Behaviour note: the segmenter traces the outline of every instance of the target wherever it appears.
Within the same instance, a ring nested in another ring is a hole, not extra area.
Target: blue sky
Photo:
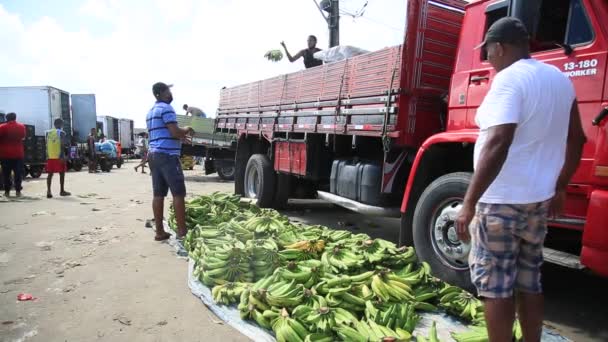
[[[319,36],[319,47],[326,48],[328,39],[326,26],[312,0],[170,0],[61,0],[49,1],[19,0],[0,0],[0,39],[4,51],[0,56],[0,86],[50,85],[74,93],[96,93],[99,114],[135,119],[138,126],[143,125],[145,114],[153,102],[150,88],[155,81],[174,83],[174,107],[180,112],[183,102],[199,107],[214,116],[221,87],[240,84],[303,69],[301,61],[291,64],[285,60],[273,64],[262,57],[267,50],[280,47],[279,42],[284,39],[293,54],[305,46],[307,34]],[[341,43],[371,50],[402,43],[406,0],[369,0],[365,17],[354,20],[344,15],[341,21]],[[364,4],[366,0],[343,0],[340,5],[345,11],[354,12]]]

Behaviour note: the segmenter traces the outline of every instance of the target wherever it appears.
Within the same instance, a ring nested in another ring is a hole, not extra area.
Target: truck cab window
[[[593,32],[581,0],[542,0],[540,16],[537,28],[536,33],[532,35],[531,44],[531,48],[532,52],[551,50],[559,48],[558,44],[576,45],[589,42],[593,39]]]
[[[535,52],[558,49],[561,47],[557,44],[566,44],[574,46],[590,42],[593,40],[594,34],[583,4],[581,0],[541,0],[539,19],[535,26],[535,32],[531,32],[531,40],[530,44],[531,52]],[[490,5],[486,13],[486,20],[485,31],[497,20],[508,15],[508,6],[506,2]],[[487,55],[485,51],[482,51],[481,56],[482,60],[487,60]]]

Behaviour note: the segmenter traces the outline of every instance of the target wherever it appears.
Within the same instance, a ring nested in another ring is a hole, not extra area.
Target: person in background
[[[323,63],[322,61],[314,58],[314,53],[321,51],[322,50],[316,47],[317,39],[315,35],[309,35],[307,43],[309,48],[299,51],[294,57],[290,54],[284,42],[280,43],[284,49],[289,60],[292,63],[303,57],[304,63],[306,69],[322,65]]]
[[[191,106],[188,106],[186,103],[185,105],[184,103],[183,108],[186,112],[186,115],[190,114],[190,115],[198,117],[205,118],[207,117],[205,113],[199,108]]]
[[[147,162],[148,164],[148,134],[144,132],[139,134],[139,137],[137,145],[138,152],[141,156],[141,162],[134,168],[137,173],[139,167],[143,168],[142,169],[141,173],[145,175],[145,166]]]
[[[529,51],[529,35],[522,21],[512,17],[505,17],[495,22],[488,30],[481,46],[487,51],[488,60],[497,72],[489,91],[477,111],[476,121],[480,129],[474,153],[474,173],[456,221],[457,235],[463,241],[471,240],[469,263],[471,279],[483,301],[490,342],[511,341],[516,311],[525,341],[541,341],[544,303],[541,280],[541,269],[548,216],[560,216],[566,197],[566,187],[578,166],[586,139],[583,130],[573,84],[558,68],[532,59]]]
[[[87,139],[87,145],[89,156],[89,164],[88,162],[89,173],[96,173],[97,171],[97,152],[95,144],[97,139],[97,132],[96,128],[91,128],[90,134]]]
[[[51,198],[53,197],[51,189],[52,181],[54,173],[59,173],[60,177],[60,196],[70,196],[71,194],[65,190],[65,173],[67,170],[65,153],[66,139],[66,134],[63,130],[63,119],[56,119],[54,122],[54,129],[46,131],[47,160],[46,169],[48,174],[47,179],[47,198]]]
[[[164,200],[170,188],[173,198],[173,204],[177,226],[177,239],[183,239],[187,232],[185,217],[185,200],[186,190],[184,176],[180,161],[181,149],[181,140],[186,140],[188,136],[194,133],[193,129],[189,127],[180,128],[177,123],[177,119],[175,111],[171,105],[173,98],[170,88],[166,83],[158,82],[153,85],[152,89],[156,102],[147,115],[146,121],[150,138],[148,158],[152,177],[153,189],[153,210],[156,229],[155,241],[162,241],[169,238],[170,234],[165,231],[163,226]]]
[[[11,188],[11,173],[14,174],[14,186],[17,198],[21,196],[24,167],[24,148],[23,141],[26,136],[26,129],[24,125],[16,121],[17,115],[14,113],[8,113],[5,117],[7,122],[0,124],[0,161],[2,168],[3,184],[6,197],[9,197]]]

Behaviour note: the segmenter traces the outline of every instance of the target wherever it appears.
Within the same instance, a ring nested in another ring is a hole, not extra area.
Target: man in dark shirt
[[[89,155],[89,164],[88,162],[89,173],[96,173],[97,171],[97,161],[96,148],[95,144],[97,141],[97,132],[96,128],[91,128],[90,134],[87,139],[87,144]]]
[[[26,135],[26,130],[24,125],[17,122],[15,113],[8,113],[6,116],[6,123],[0,124],[0,160],[2,169],[4,189],[6,198],[10,195],[11,183],[11,173],[14,173],[14,185],[17,197],[21,196],[23,172],[24,170],[24,148],[23,141]]]
[[[322,50],[316,47],[317,41],[317,37],[311,34],[308,38],[308,48],[300,51],[294,56],[290,54],[284,42],[280,42],[283,47],[290,62],[294,62],[303,57],[304,59],[304,64],[307,69],[310,68],[322,65],[323,63],[322,61],[314,58],[313,54]]]

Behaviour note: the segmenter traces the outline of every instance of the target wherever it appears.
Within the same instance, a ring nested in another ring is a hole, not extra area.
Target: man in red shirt
[[[6,123],[0,124],[0,162],[2,167],[5,195],[7,198],[10,194],[11,184],[11,172],[14,173],[14,185],[17,197],[21,196],[22,185],[21,187],[24,165],[24,150],[23,141],[26,136],[26,129],[24,125],[17,122],[15,113],[8,113],[6,116]]]

